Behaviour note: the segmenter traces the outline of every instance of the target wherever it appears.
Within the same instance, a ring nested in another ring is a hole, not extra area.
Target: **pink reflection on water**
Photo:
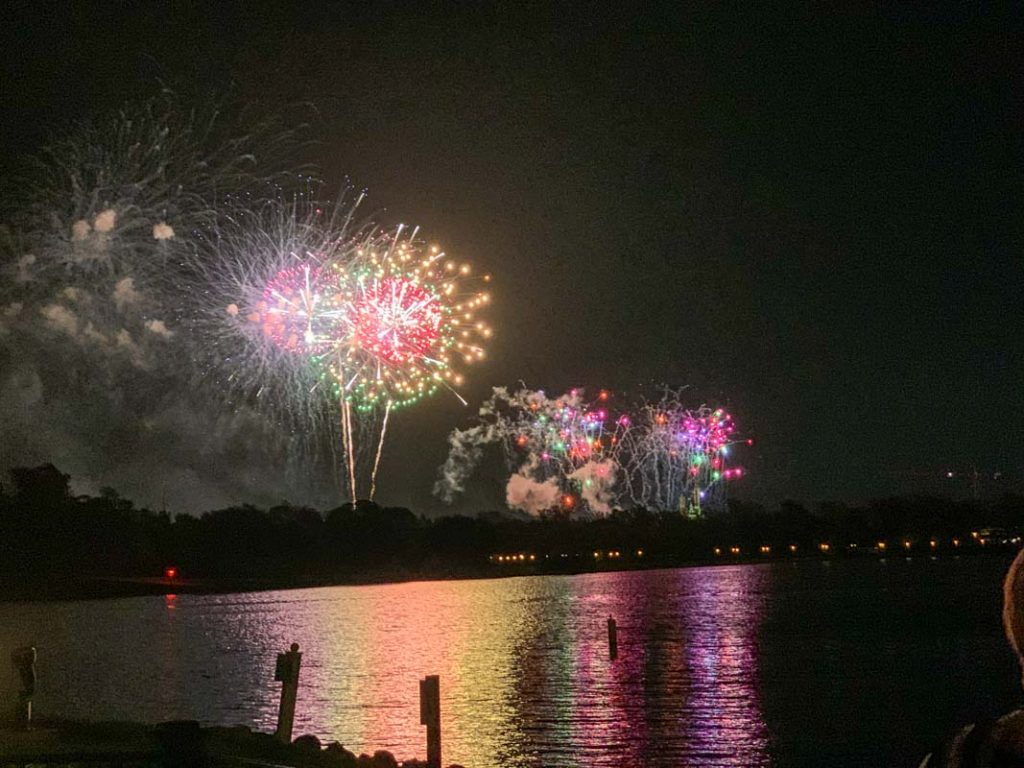
[[[758,683],[758,635],[764,615],[767,583],[771,573],[767,567],[725,567],[684,572],[684,576],[693,579],[694,587],[680,605],[688,613],[684,624],[688,635],[685,646],[689,680],[688,715],[683,722],[684,737],[693,752],[707,756],[709,765],[768,766],[768,731],[763,718]]]
[[[767,570],[726,568],[602,575],[600,584],[585,584],[580,603],[588,620],[580,633],[576,653],[577,708],[571,718],[574,750],[581,764],[609,767],[619,765],[768,766],[768,732],[761,711],[758,686],[757,641],[764,610]],[[609,613],[617,618],[620,654],[615,662],[609,661],[605,620]]]

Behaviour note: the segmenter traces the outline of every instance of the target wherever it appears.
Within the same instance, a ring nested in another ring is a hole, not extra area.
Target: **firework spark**
[[[21,404],[4,412],[20,414],[3,426],[9,447],[3,462],[57,461],[72,474],[135,489],[146,503],[162,504],[161,481],[169,497],[222,505],[266,491],[273,476],[276,499],[295,477],[285,468],[267,473],[268,462],[280,462],[281,444],[253,410],[237,400],[231,409],[223,409],[197,381],[196,362],[209,373],[207,347],[219,348],[193,320],[192,305],[207,301],[218,291],[192,263],[191,254],[205,253],[206,244],[226,219],[239,218],[289,184],[281,175],[282,161],[297,146],[296,135],[222,103],[207,109],[186,104],[167,92],[145,102],[126,105],[116,113],[77,123],[29,160],[4,193],[4,236],[0,243],[0,400]],[[314,494],[308,476],[299,487]]]
[[[390,414],[446,386],[453,391],[462,379],[451,367],[455,351],[472,361],[484,357],[478,340],[492,332],[472,314],[490,300],[488,294],[465,295],[468,267],[452,269],[436,264],[445,256],[436,249],[425,249],[416,239],[415,230],[403,236],[404,227],[389,233],[355,217],[359,199],[351,205],[326,206],[318,203],[272,204],[259,214],[221,227],[195,269],[209,289],[196,293],[202,300],[197,316],[205,327],[202,335],[220,340],[209,348],[211,368],[227,392],[248,402],[265,403],[269,412],[293,433],[335,435],[344,482],[353,501],[366,489],[373,497]]]
[[[730,465],[731,447],[738,441],[731,415],[724,409],[707,407],[689,408],[684,404],[682,390],[666,389],[657,401],[642,403],[636,410],[631,427],[623,436],[622,450],[624,495],[634,505],[652,509],[676,510],[697,518],[705,510],[720,507],[725,502],[725,481],[743,477],[743,467]]]
[[[444,388],[454,391],[464,380],[456,365],[481,360],[485,356],[483,341],[491,336],[491,328],[475,317],[490,301],[490,294],[475,287],[477,282],[489,283],[489,275],[474,281],[469,265],[457,265],[436,247],[424,248],[416,239],[416,229],[404,238],[402,226],[372,248],[360,248],[353,259],[333,262],[336,294],[327,302],[331,311],[346,318],[347,338],[329,351],[316,357],[339,397],[352,401],[361,410],[379,407],[396,408],[412,404]]]
[[[728,412],[703,406],[691,410],[682,406],[681,391],[666,390],[660,400],[613,413],[611,395],[603,389],[594,400],[586,400],[578,388],[552,400],[541,391],[522,389],[513,393],[498,387],[480,409],[478,425],[451,433],[449,440],[450,452],[434,492],[450,503],[481,459],[486,445],[501,444],[510,470],[505,499],[509,506],[534,514],[560,507],[576,514],[607,514],[614,508],[637,507],[679,511],[695,517],[724,501],[724,482],[742,476],[743,468],[726,465],[736,429]]]

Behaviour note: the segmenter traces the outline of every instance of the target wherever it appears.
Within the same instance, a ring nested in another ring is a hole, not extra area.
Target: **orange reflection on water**
[[[425,755],[425,730],[419,723],[418,681],[428,673],[441,676],[442,742],[445,761],[472,766],[568,766],[677,765],[755,766],[768,764],[766,730],[759,704],[757,640],[769,570],[747,567],[718,568],[467,582],[440,582],[319,590],[305,653],[298,725],[324,739],[338,740],[354,751],[390,750],[401,758]],[[608,659],[606,617],[615,616],[619,627],[619,659]]]
[[[521,742],[515,716],[508,703],[516,698],[512,687],[517,677],[514,648],[528,621],[524,605],[511,604],[485,582],[429,582],[361,588],[339,588],[325,606],[329,613],[329,625],[320,644],[330,663],[314,671],[304,668],[305,687],[323,691],[309,703],[317,708],[307,718],[321,738],[337,739],[355,752],[387,749],[400,758],[425,755],[425,728],[419,724],[419,680],[432,673],[441,677],[442,745],[446,763],[457,760],[467,765],[488,765],[496,755],[507,754],[507,745]]]

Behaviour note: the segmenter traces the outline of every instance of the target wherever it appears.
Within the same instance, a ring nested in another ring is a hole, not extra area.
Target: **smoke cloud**
[[[556,479],[552,477],[542,482],[538,482],[525,474],[515,473],[509,479],[506,489],[506,500],[509,507],[513,509],[520,509],[534,516],[558,506],[560,501],[561,493]]]
[[[0,471],[52,461],[83,491],[111,485],[138,504],[190,513],[241,502],[268,504],[286,499],[327,508],[341,498],[329,474],[311,472],[302,440],[259,415],[251,403],[218,400],[216,379],[195,362],[200,342],[182,322],[182,288],[176,271],[196,248],[195,233],[211,232],[218,222],[227,191],[247,200],[259,198],[259,189],[276,190],[278,160],[297,146],[295,134],[270,121],[228,110],[179,105],[176,96],[166,94],[75,127],[26,164],[26,198],[2,225],[15,235],[0,244]]]
[[[617,465],[611,458],[595,462],[588,462],[570,474],[567,478],[579,485],[581,497],[593,512],[605,515],[610,513],[615,500],[615,495],[612,489],[616,480]]]

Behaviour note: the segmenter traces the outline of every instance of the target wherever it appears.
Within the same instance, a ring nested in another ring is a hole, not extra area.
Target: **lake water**
[[[279,686],[272,682],[276,653],[297,641],[304,652],[295,735],[310,732],[359,752],[387,748],[400,758],[425,755],[424,728],[419,725],[418,681],[427,674],[440,674],[444,760],[473,768],[603,766],[911,766],[955,725],[1012,709],[1020,700],[1019,673],[1000,631],[1001,579],[1009,560],[994,557],[816,561],[600,574],[313,589],[229,595],[164,597],[39,604],[0,604],[0,655],[17,643],[34,640],[40,652],[37,712],[81,718],[156,721],[181,718],[274,729]],[[608,660],[606,619],[611,614],[619,621],[619,659]],[[6,707],[14,682],[5,678],[1,692]]]

